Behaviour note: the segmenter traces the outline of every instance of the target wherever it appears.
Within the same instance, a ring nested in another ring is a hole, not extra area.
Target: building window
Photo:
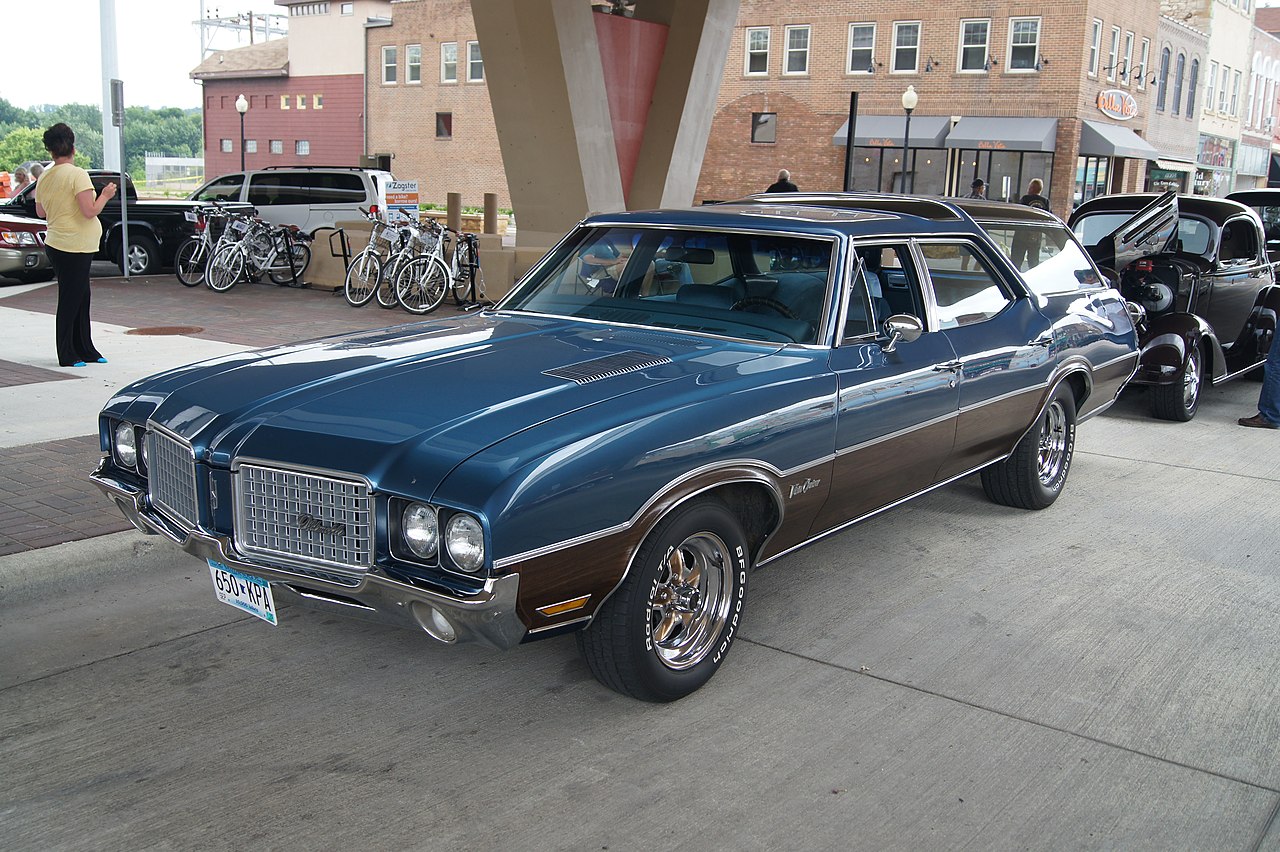
[[[921,26],[919,22],[894,22],[894,42],[892,72],[916,72],[918,65],[920,30]]]
[[[990,25],[989,20],[961,20],[960,25],[959,71],[985,71],[988,54],[988,40]]]
[[[1127,85],[1132,85],[1134,72],[1133,58],[1134,38],[1134,33],[1130,31],[1125,33],[1124,43],[1123,78]]]
[[[457,74],[457,43],[443,43],[441,46],[441,76],[440,78],[442,83],[456,83],[458,79]]]
[[[253,154],[257,153],[257,141],[252,139],[247,139],[244,143],[244,150],[246,154]]]
[[[329,13],[329,8],[330,4],[327,2],[315,2],[311,3],[306,3],[296,4],[289,6],[289,16],[306,16],[325,15]],[[344,3],[343,6],[350,6],[350,3]],[[342,14],[350,14],[346,12]]]
[[[1039,56],[1039,38],[1040,18],[1013,18],[1010,22],[1010,41],[1008,69],[1012,71],[1027,71],[1034,70]]]
[[[1119,62],[1120,38],[1121,31],[1119,27],[1112,26],[1110,44],[1107,64],[1106,69],[1106,80],[1115,82],[1117,74],[1117,69]]]
[[[306,95],[296,95],[296,109],[301,110],[306,110]]]
[[[1210,61],[1208,68],[1206,91],[1204,106],[1205,111],[1212,112],[1215,108],[1215,93],[1217,81],[1218,65],[1217,61]]]
[[[1232,117],[1238,117],[1238,100],[1242,78],[1241,71],[1234,70],[1232,80],[1232,88],[1230,98],[1230,105],[1229,112]]]
[[[849,24],[849,61],[846,73],[864,73],[873,72],[875,32],[876,28],[874,23]]]
[[[340,5],[340,14],[343,16],[351,16],[354,12],[354,2],[342,2]]]
[[[383,84],[395,84],[397,81],[397,47],[395,45],[382,47],[382,80]]]
[[[1149,60],[1150,42],[1149,38],[1142,38],[1141,43],[1139,73],[1137,81],[1137,87],[1141,90],[1145,89],[1147,84],[1147,76],[1149,72]]]
[[[298,156],[308,156],[310,152],[308,140],[295,140],[295,154]]]
[[[406,84],[421,84],[421,67],[422,49],[420,44],[412,44],[406,46]]]
[[[1166,110],[1167,90],[1171,53],[1169,47],[1164,47],[1161,52],[1158,75],[1156,84],[1157,89],[1156,110],[1162,112]]]
[[[1200,63],[1198,59],[1193,59],[1191,63],[1186,110],[1186,117],[1189,119],[1193,117],[1196,98]]]
[[[453,135],[452,128],[452,121],[453,117],[451,112],[436,112],[436,139],[451,139]]]
[[[288,95],[280,95],[280,110],[288,110],[291,108],[290,104],[290,100]]]
[[[221,139],[221,151],[224,153],[232,153],[234,149],[234,144],[232,139]]]
[[[1099,60],[1102,30],[1103,25],[1101,20],[1093,19],[1092,26],[1088,65],[1088,76],[1097,76],[1099,68]]]
[[[776,113],[752,113],[751,143],[776,143],[777,118]]]
[[[282,140],[270,140],[269,145],[270,153],[273,154],[278,155],[283,153],[283,144]]]
[[[766,75],[768,71],[770,29],[766,27],[759,27],[746,29],[746,50],[744,70],[744,75]]]
[[[1185,55],[1180,51],[1175,62],[1174,80],[1174,84],[1172,96],[1171,111],[1173,115],[1179,115],[1181,110],[1181,105],[1183,90],[1183,79],[1185,72],[1186,59]]]
[[[1228,100],[1228,87],[1230,79],[1231,70],[1229,66],[1222,65],[1218,86],[1218,96],[1217,111],[1221,113],[1227,112]]]
[[[323,109],[323,94],[316,94],[312,96],[312,108],[316,110]]]
[[[784,74],[792,75],[807,74],[808,70],[810,35],[810,26],[790,26],[785,28],[785,39],[786,51],[784,69]]]
[[[468,69],[467,78],[468,82],[480,82],[484,80],[484,71],[479,42],[467,42],[468,58]]]

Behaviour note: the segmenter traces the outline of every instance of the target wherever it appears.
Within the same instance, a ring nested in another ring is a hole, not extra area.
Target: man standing
[[[986,199],[986,184],[982,179],[978,178],[971,183],[971,192],[965,198]]]
[[[766,190],[767,193],[790,192],[798,192],[798,187],[790,181],[790,174],[788,170],[783,169],[779,171],[777,181],[769,186]]]
[[[1239,425],[1248,427],[1272,429],[1280,429],[1280,342],[1273,340],[1266,360],[1263,367],[1263,380],[1258,405],[1258,413],[1254,416],[1238,419]]]
[[[1030,180],[1026,194],[1020,198],[1020,203],[1035,208],[1048,211],[1049,207],[1049,200],[1042,195],[1043,189],[1043,184],[1041,180],[1037,178]]]

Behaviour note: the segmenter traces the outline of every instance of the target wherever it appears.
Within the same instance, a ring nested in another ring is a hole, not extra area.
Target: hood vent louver
[[[625,351],[620,353],[544,371],[544,375],[570,380],[580,385],[600,380],[671,363],[671,358],[664,356],[658,356],[636,351]]]

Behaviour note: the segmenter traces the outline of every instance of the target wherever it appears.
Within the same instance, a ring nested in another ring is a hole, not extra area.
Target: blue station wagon
[[[1068,479],[1077,423],[1109,407],[1137,365],[1136,335],[1129,310],[1058,218],[1026,207],[872,195],[763,197],[694,209],[597,215],[576,226],[493,310],[227,356],[144,378],[114,395],[100,415],[103,460],[92,478],[141,531],[166,537],[207,562],[217,598],[275,624],[284,602],[399,624],[446,643],[479,641],[501,649],[574,630],[591,671],[607,686],[643,700],[672,701],[700,688],[720,666],[740,630],[752,571],[910,498],[978,471],[992,501],[1037,510],[1052,504]]]

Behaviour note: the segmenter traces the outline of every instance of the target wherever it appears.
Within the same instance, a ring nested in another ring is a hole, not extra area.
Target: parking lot
[[[216,602],[205,563],[130,530],[0,555],[0,847],[7,849],[361,848],[470,849],[1280,849],[1280,564],[1274,538],[1280,522],[1280,435],[1233,425],[1254,410],[1258,385],[1245,379],[1207,392],[1194,422],[1179,425],[1150,419],[1140,390],[1082,427],[1065,495],[1046,512],[1025,512],[991,505],[973,476],[776,562],[756,575],[736,650],[709,686],[674,705],[638,704],[595,683],[569,636],[500,652],[435,644],[422,635],[285,608],[277,629]],[[117,382],[166,358],[408,319],[370,306],[356,311],[327,293],[258,286],[218,294],[165,279],[100,282],[94,312]],[[39,337],[51,303],[48,288],[0,298],[6,327]],[[107,381],[91,376],[59,385],[48,406],[76,404],[91,425]],[[0,342],[0,360],[43,370],[42,354],[20,341]],[[129,327],[199,326],[179,341],[123,335]],[[10,455],[39,443],[14,438],[2,450]],[[46,416],[0,395],[8,411]]]

